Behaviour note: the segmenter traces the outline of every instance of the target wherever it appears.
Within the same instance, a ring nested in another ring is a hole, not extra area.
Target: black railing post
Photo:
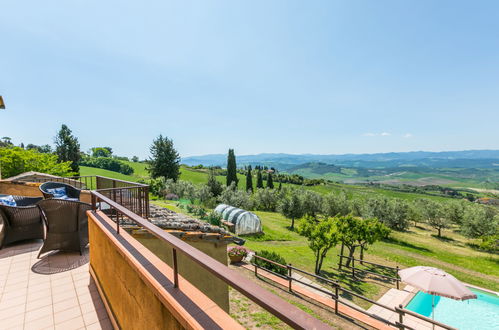
[[[400,279],[398,274],[399,272],[399,267],[397,264],[396,269],[397,271],[395,277],[396,275],[396,284],[397,290],[400,290]]]
[[[338,314],[339,314],[338,308],[339,294],[339,286],[337,283],[335,286],[335,313]]]
[[[356,259],[352,258],[350,259],[351,261],[352,273],[352,277],[355,278],[355,265],[354,260]]]
[[[146,219],[149,219],[150,215],[149,195],[149,186],[145,186],[145,195],[146,213]]]
[[[255,277],[259,276],[258,275],[257,270],[258,270],[257,261],[256,263],[257,259],[257,254],[255,251],[254,256],[254,269]]]
[[[399,320],[400,326],[399,326],[401,330],[402,330],[406,327],[403,326],[403,313],[401,309],[404,307],[400,304],[398,309],[396,308],[397,311],[399,315]]]
[[[178,270],[177,257],[177,253],[175,248],[173,248],[173,262],[174,280],[174,287],[177,288],[179,287],[178,280]]]
[[[291,293],[292,291],[292,271],[291,264],[289,264],[287,265],[288,273],[288,288]]]
[[[117,229],[116,229],[118,236],[120,233],[120,225],[119,214],[120,214],[118,210],[116,210],[117,214],[116,219]]]
[[[95,212],[97,208],[96,201],[96,197],[92,192],[91,194],[91,200],[92,210]]]
[[[343,257],[344,249],[344,245],[342,242],[341,249],[339,262],[338,269],[341,270],[342,268]]]

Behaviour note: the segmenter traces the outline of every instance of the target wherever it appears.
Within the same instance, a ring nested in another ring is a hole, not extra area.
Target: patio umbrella
[[[453,276],[437,268],[424,266],[416,266],[398,271],[401,281],[419,289],[424,292],[432,295],[432,317],[434,320],[434,295],[460,300],[475,299],[478,297],[472,292],[462,283]]]

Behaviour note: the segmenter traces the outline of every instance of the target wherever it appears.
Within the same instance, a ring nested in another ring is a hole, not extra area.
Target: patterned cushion
[[[8,196],[4,196],[0,197],[0,204],[1,204],[8,206],[17,206],[17,204],[12,195],[6,195]]]
[[[65,199],[68,198],[65,187],[61,187],[57,188],[47,189],[47,192],[53,195],[53,198],[61,199]]]

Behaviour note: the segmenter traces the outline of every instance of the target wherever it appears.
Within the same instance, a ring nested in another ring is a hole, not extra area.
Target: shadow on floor
[[[36,273],[48,275],[53,274],[65,272],[83,266],[89,262],[89,250],[87,246],[81,256],[78,252],[64,252],[54,251],[44,256],[37,262],[32,266],[31,270]]]

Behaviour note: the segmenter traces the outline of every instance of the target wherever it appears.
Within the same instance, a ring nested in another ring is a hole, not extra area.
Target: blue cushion
[[[6,196],[0,197],[0,204],[2,204],[8,206],[17,206],[17,204],[15,200],[12,195],[8,195]]]
[[[64,187],[61,187],[57,188],[47,189],[47,192],[53,195],[53,198],[64,199],[68,198],[68,197],[66,193],[66,188]]]

